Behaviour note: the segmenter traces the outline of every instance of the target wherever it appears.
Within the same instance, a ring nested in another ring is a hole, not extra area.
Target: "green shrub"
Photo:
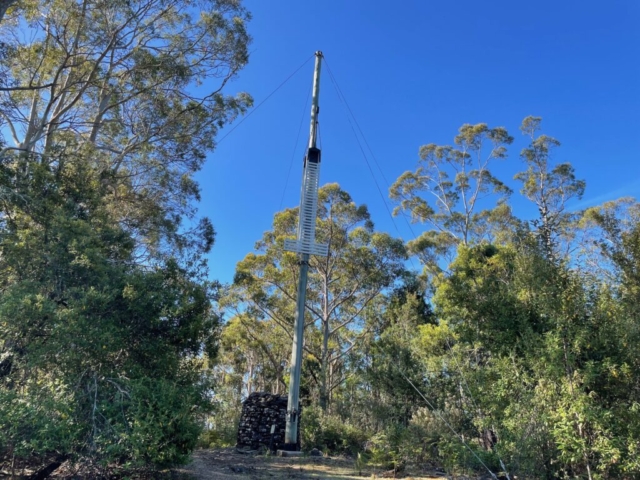
[[[222,418],[216,417],[215,422],[212,422],[209,427],[203,431],[199,438],[197,447],[201,448],[212,448],[227,447],[235,445],[237,440],[237,432],[239,419],[239,415],[228,411],[229,415],[222,416]]]
[[[309,450],[313,448],[318,448],[328,453],[339,454],[355,454],[363,450],[364,445],[368,438],[367,432],[336,415],[331,415],[323,414],[319,407],[309,407],[304,409],[303,415],[301,419],[301,439],[303,450]]]

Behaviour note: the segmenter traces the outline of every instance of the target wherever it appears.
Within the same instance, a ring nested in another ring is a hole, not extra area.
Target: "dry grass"
[[[174,478],[178,479],[209,480],[237,480],[286,479],[307,480],[316,479],[327,480],[332,479],[341,480],[358,479],[394,478],[391,472],[383,472],[370,467],[363,468],[361,472],[357,472],[355,463],[352,459],[344,458],[316,457],[285,457],[261,456],[237,453],[234,448],[222,449],[200,450],[194,452],[193,461],[188,466],[173,470]],[[410,470],[397,475],[396,478],[408,480],[428,480],[445,479],[434,472],[415,472]]]

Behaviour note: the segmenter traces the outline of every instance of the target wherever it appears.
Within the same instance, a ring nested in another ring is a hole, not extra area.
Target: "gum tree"
[[[348,193],[335,184],[329,184],[320,188],[316,237],[318,241],[329,245],[328,257],[311,257],[306,310],[305,350],[309,361],[318,368],[310,371],[318,388],[320,406],[325,410],[329,405],[332,392],[343,384],[348,372],[349,362],[364,340],[370,335],[376,316],[372,308],[404,270],[403,262],[406,257],[403,242],[375,229],[366,206],[355,204]],[[269,320],[280,326],[282,332],[290,338],[292,334],[298,269],[297,255],[283,250],[284,239],[295,237],[298,209],[288,209],[275,215],[273,228],[256,244],[257,252],[248,254],[237,266],[232,295],[228,299],[228,305],[246,309],[246,314],[263,321]]]
[[[426,224],[429,229],[407,245],[411,253],[418,255],[428,270],[434,273],[440,270],[439,262],[442,257],[450,259],[457,245],[466,245],[490,237],[492,224],[510,221],[510,210],[504,201],[512,191],[490,172],[490,163],[506,158],[506,147],[514,140],[503,127],[490,128],[485,124],[465,124],[460,128],[453,145],[428,144],[420,148],[420,159],[416,170],[403,173],[390,188],[390,198],[399,204],[394,211],[395,215],[404,214],[409,215],[412,222]],[[496,205],[489,208],[486,198],[492,196],[497,197]]]

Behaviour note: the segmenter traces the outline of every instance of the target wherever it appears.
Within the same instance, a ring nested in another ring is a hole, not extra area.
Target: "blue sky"
[[[402,172],[416,168],[418,147],[427,143],[450,144],[461,124],[483,122],[493,126],[505,126],[516,139],[507,160],[495,167],[494,173],[517,191],[512,175],[523,169],[518,153],[527,143],[517,128],[526,115],[543,116],[543,131],[562,142],[554,160],[573,163],[578,176],[588,183],[582,207],[625,195],[640,196],[640,4],[637,0],[520,2],[512,0],[462,1],[405,0],[394,3],[365,0],[325,0],[318,2],[286,0],[245,0],[245,4],[254,16],[248,27],[253,39],[250,62],[226,92],[248,91],[258,104],[315,51],[322,50],[382,169],[376,177],[386,196],[388,187]],[[297,206],[304,149],[307,140],[309,108],[305,104],[312,80],[312,60],[219,145],[197,177],[202,187],[200,213],[211,218],[219,235],[210,257],[211,277],[227,282],[232,280],[235,264],[251,251],[280,208]],[[367,203],[377,228],[409,240],[413,236],[403,221],[392,222],[360,151],[326,69],[322,75],[320,101],[320,130],[323,154],[321,183],[338,182],[358,203]],[[527,218],[535,213],[516,193],[512,200],[516,213]],[[303,132],[294,151],[301,119]],[[286,189],[285,184],[293,157],[293,166]]]

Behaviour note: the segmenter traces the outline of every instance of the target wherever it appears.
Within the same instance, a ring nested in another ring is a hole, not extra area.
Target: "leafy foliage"
[[[220,286],[209,280],[203,255],[213,246],[215,231],[207,218],[196,222],[194,201],[199,199],[199,189],[192,177],[214,146],[216,133],[252,104],[248,94],[228,95],[222,90],[248,61],[246,22],[251,18],[239,0],[184,1],[20,0],[0,3],[0,47],[3,55],[0,76],[0,299],[0,462],[14,466],[43,467],[42,476],[67,460],[96,478],[116,469],[141,469],[184,462],[196,444],[206,415],[213,411],[211,366],[218,350],[219,316],[213,307]]]
[[[382,301],[385,289],[389,289],[404,271],[405,250],[402,241],[384,233],[375,231],[366,206],[355,204],[349,195],[335,183],[320,187],[316,239],[329,245],[328,258],[311,258],[305,322],[306,326],[305,365],[313,386],[324,409],[329,406],[333,393],[343,386],[351,365],[357,361],[358,346],[367,340],[378,321],[376,310],[378,302]],[[241,321],[244,326],[252,325],[254,333],[248,335],[258,339],[257,328],[260,324],[262,331],[291,338],[295,304],[298,270],[297,255],[283,250],[284,239],[295,236],[297,221],[297,208],[275,214],[273,231],[266,232],[256,246],[260,253],[250,253],[238,264],[233,288],[225,301],[229,308],[246,308]],[[269,353],[281,355],[271,361],[271,367],[277,367],[288,360],[291,351],[269,348]]]
[[[138,255],[147,262],[160,252],[188,247],[180,226],[181,217],[195,215],[193,200],[199,200],[199,189],[191,176],[202,166],[206,153],[214,148],[218,130],[245,111],[252,101],[246,93],[230,96],[223,93],[224,87],[248,61],[247,47],[250,41],[245,27],[250,15],[238,0],[137,0],[132,2],[96,0],[24,0],[9,12],[0,26],[0,40],[8,54],[0,66],[3,87],[0,91],[0,115],[12,142],[4,145],[4,150],[44,154],[39,158],[58,171],[64,170],[67,155],[82,155],[94,162],[103,182],[109,187],[105,192],[121,225],[139,244]],[[20,34],[26,24],[29,35]],[[210,225],[202,224],[202,231],[210,230]]]
[[[202,375],[200,355],[216,355],[215,331],[218,320],[210,305],[215,290],[198,278],[198,273],[173,260],[148,270],[137,266],[133,258],[135,243],[110,216],[98,174],[87,167],[85,159],[68,158],[64,175],[58,176],[45,164],[27,161],[23,169],[5,168],[3,179],[17,193],[3,202],[2,235],[0,245],[2,292],[0,299],[0,337],[2,341],[2,372],[0,376],[0,431],[4,432],[0,443],[1,454],[26,459],[36,456],[45,459],[54,454],[90,462],[103,468],[115,463],[132,466],[163,465],[184,461],[196,442],[200,428],[198,417],[209,409],[208,382]]]
[[[433,272],[439,272],[438,258],[449,254],[459,244],[466,244],[491,235],[491,225],[501,218],[510,217],[504,202],[512,190],[490,173],[489,163],[506,158],[506,146],[514,140],[503,127],[490,128],[485,124],[464,124],[454,139],[454,146],[430,144],[420,147],[420,163],[415,172],[408,171],[401,175],[390,188],[390,198],[400,203],[393,213],[397,215],[406,211],[413,222],[428,223],[432,228],[407,244],[410,251],[418,255],[426,267]],[[489,195],[497,195],[499,204],[494,208],[485,208],[487,202],[482,200]]]
[[[248,13],[239,0],[24,0],[0,2],[0,126],[9,139],[0,138],[0,461],[36,468],[69,460],[96,477],[113,471],[183,463],[196,445],[231,445],[242,397],[256,390],[285,392],[298,270],[298,256],[283,250],[284,240],[296,235],[297,208],[276,213],[272,227],[238,265],[233,285],[224,288],[208,280],[202,255],[212,247],[216,232],[206,218],[190,229],[200,189],[192,177],[214,146],[217,132],[252,105],[248,94],[228,95],[222,91],[248,61]],[[493,162],[504,159],[513,139],[503,127],[463,124],[451,145],[421,146],[417,168],[401,175],[389,190],[397,210],[427,228],[408,243],[375,229],[368,210],[335,183],[319,189],[317,240],[330,245],[328,258],[312,258],[305,321],[302,440],[305,448],[318,447],[397,470],[409,461],[437,463],[453,474],[486,470],[516,478],[637,478],[640,471],[640,221],[640,208],[634,199],[624,199],[579,212],[570,207],[586,190],[570,163],[553,163],[560,141],[541,133],[541,118],[530,116],[520,126],[531,142],[519,155],[526,168],[515,176],[522,195],[537,206],[536,220],[517,219],[508,202],[513,190],[492,172]],[[424,268],[422,274],[406,270],[407,254],[417,257]],[[224,326],[213,306],[217,300],[229,315]]]
[[[527,170],[516,174],[515,179],[522,182],[522,188],[521,193],[536,204],[540,217],[532,222],[545,249],[547,255],[551,260],[558,256],[560,238],[567,235],[571,230],[570,222],[575,221],[575,216],[566,211],[567,202],[574,198],[581,198],[585,189],[585,182],[576,179],[573,167],[568,163],[562,163],[552,167],[550,164],[551,154],[554,149],[560,146],[560,142],[553,138],[546,135],[535,136],[540,129],[541,118],[531,116],[524,119],[521,126],[521,132],[531,138],[531,144],[521,152],[521,157],[527,166]]]
[[[367,434],[359,427],[349,422],[345,422],[340,416],[324,413],[320,407],[308,407],[304,413],[304,420],[302,424],[301,439],[302,447],[306,450],[310,450],[313,448],[318,448],[325,451],[340,454],[355,454],[363,450],[364,444],[367,439]]]
[[[321,363],[313,353],[319,339],[313,328],[307,332],[306,382],[303,393],[307,404],[302,422],[304,444],[356,455],[356,470],[366,461],[394,471],[408,462],[426,462],[444,467],[451,475],[489,473],[517,478],[637,478],[640,441],[638,303],[640,288],[640,208],[634,199],[622,199],[580,212],[573,210],[571,202],[580,199],[586,187],[568,163],[553,164],[559,141],[540,133],[541,118],[526,117],[521,128],[531,142],[520,154],[526,168],[514,178],[522,184],[520,193],[537,206],[539,217],[531,221],[516,218],[508,203],[509,188],[489,171],[492,160],[506,158],[506,147],[512,139],[503,128],[491,129],[483,124],[462,126],[453,146],[427,145],[421,149],[418,169],[402,174],[390,190],[391,198],[399,203],[396,210],[427,226],[427,230],[406,246],[423,263],[423,275],[399,271],[394,282],[371,299],[356,332],[368,327],[367,336],[349,351],[349,362],[340,365],[346,375],[332,397],[329,409],[324,413],[310,386]],[[277,216],[274,227],[258,245],[261,255],[250,254],[239,266],[237,282],[244,287],[242,300],[253,299],[247,310],[255,332],[267,330],[276,313],[291,323],[291,291],[282,286],[294,284],[296,264],[278,251],[282,237],[293,233],[296,216],[292,210]],[[311,327],[313,308],[321,309],[323,281],[316,281],[311,290],[308,322]],[[341,267],[352,276],[357,262],[348,250],[337,251],[348,261]],[[327,233],[323,210],[317,231]],[[266,345],[276,345],[269,333],[260,339]],[[256,344],[247,350],[259,351],[262,345]]]

